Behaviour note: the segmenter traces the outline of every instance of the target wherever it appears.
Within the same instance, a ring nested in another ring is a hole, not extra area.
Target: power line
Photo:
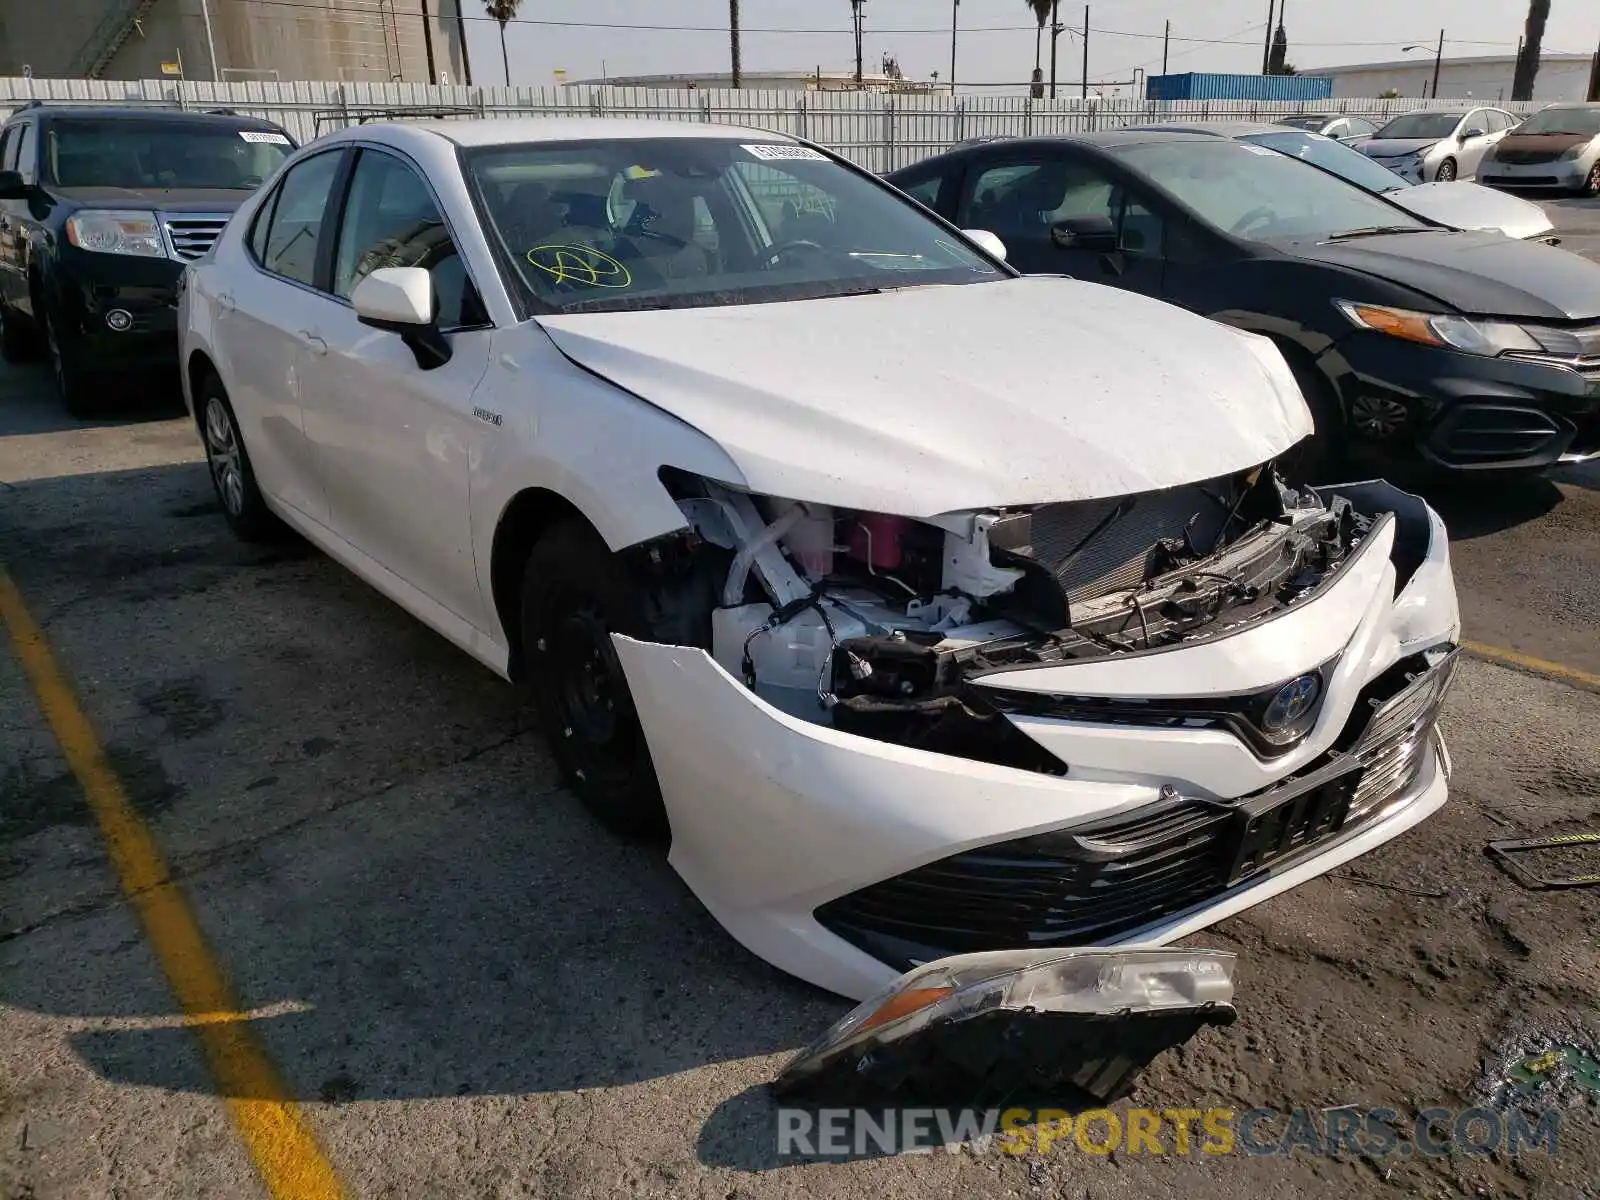
[[[555,28],[599,29],[650,32],[693,32],[727,34],[727,25],[696,25],[642,22],[606,22],[516,16],[505,24]],[[348,18],[364,10],[342,9],[309,0],[221,0],[226,3],[324,12]],[[745,26],[741,23],[741,34],[775,34],[817,36],[852,36],[853,30],[846,25],[822,28]],[[873,36],[950,36],[948,26],[872,28]],[[1294,41],[1297,47],[1381,47],[1402,43],[1408,39],[1400,37],[1382,40],[1340,41]],[[1254,41],[1240,40],[1237,33],[1219,39],[1173,35],[1170,41],[1198,45],[1254,45]],[[962,26],[962,35],[988,33],[1034,33],[1036,25]],[[1134,39],[1161,40],[1164,34],[1088,27],[1092,34]],[[1447,44],[1498,46],[1504,42],[1487,40],[1447,39]],[[463,20],[498,24],[492,16],[463,14]],[[380,8],[365,10],[375,16],[384,12]],[[1081,37],[1082,28],[1070,28],[1069,32]]]

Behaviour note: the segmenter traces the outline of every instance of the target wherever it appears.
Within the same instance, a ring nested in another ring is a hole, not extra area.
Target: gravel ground
[[[843,1163],[780,1160],[766,1079],[847,1005],[765,967],[722,934],[656,853],[608,838],[555,783],[546,752],[509,689],[328,560],[299,547],[243,548],[226,535],[187,423],[159,408],[129,422],[88,426],[58,417],[39,371],[0,370],[0,554],[74,683],[135,805],[152,828],[284,1081],[353,1196],[1063,1196],[1593,1196],[1600,1173],[1599,1101],[1578,1077],[1600,1034],[1600,891],[1524,892],[1483,856],[1488,840],[1600,826],[1600,693],[1480,660],[1466,660],[1442,723],[1454,757],[1453,799],[1439,815],[1381,851],[1191,939],[1240,953],[1239,1021],[1157,1061],[1129,1104],[1152,1109],[1383,1106],[1402,1114],[1494,1102],[1561,1111],[1558,1152],[1380,1158],[1122,1153],[864,1155]],[[0,1198],[265,1196],[265,1190],[107,862],[100,835],[11,654],[0,651]],[[1434,497],[1450,523],[1468,638],[1600,673],[1600,473],[1586,470],[1498,492],[1447,488]],[[1579,201],[1552,204],[1573,248],[1600,251],[1600,206]],[[1531,1058],[1529,1099],[1506,1082]]]

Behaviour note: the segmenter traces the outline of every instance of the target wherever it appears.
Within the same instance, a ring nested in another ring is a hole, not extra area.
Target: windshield
[[[1278,120],[1277,124],[1318,133],[1329,118],[1320,116],[1295,116]]]
[[[1185,140],[1135,144],[1112,151],[1124,162],[1178,199],[1202,219],[1228,234],[1256,241],[1320,239],[1350,231],[1377,228],[1430,229],[1401,209],[1332,174],[1306,166],[1287,155],[1242,141],[1203,143]]]
[[[1600,135],[1600,106],[1579,108],[1547,108],[1534,115],[1514,130],[1515,134],[1562,134],[1592,136]]]
[[[1286,131],[1282,133],[1249,135],[1241,140],[1269,147],[1282,153],[1296,157],[1329,171],[1369,191],[1387,193],[1410,185],[1367,156],[1339,142],[1313,134]]]
[[[1461,113],[1430,113],[1421,112],[1403,115],[1392,120],[1381,128],[1375,135],[1375,139],[1441,139],[1453,133],[1462,118]]]
[[[807,147],[773,142],[740,143],[728,138],[664,138],[620,141],[551,143],[485,148],[466,156],[467,172],[520,287],[544,309],[567,312],[735,304],[850,294],[925,284],[967,284],[1008,276],[908,200]]]
[[[293,149],[290,139],[281,132],[189,121],[99,120],[50,121],[46,138],[46,168],[50,181],[62,187],[114,187],[134,189],[201,189],[250,190],[260,185]]]

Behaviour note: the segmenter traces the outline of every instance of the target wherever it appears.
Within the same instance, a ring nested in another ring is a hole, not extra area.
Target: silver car
[[[1369,140],[1358,146],[1361,151],[1410,183],[1474,178],[1485,152],[1517,125],[1520,118],[1497,108],[1481,107],[1468,109],[1415,111],[1392,119]]]
[[[1363,117],[1334,114],[1303,114],[1280,119],[1276,124],[1331,138],[1349,145],[1373,137],[1377,126]]]
[[[1494,185],[1579,191],[1589,195],[1600,194],[1600,104],[1557,104],[1546,107],[1516,128],[1486,154],[1479,168],[1480,182]]]

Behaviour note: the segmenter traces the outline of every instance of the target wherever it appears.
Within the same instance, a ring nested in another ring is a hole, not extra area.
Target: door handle
[[[306,343],[312,353],[319,355],[326,354],[328,347],[326,341],[314,332],[306,330],[301,330],[297,333]]]

